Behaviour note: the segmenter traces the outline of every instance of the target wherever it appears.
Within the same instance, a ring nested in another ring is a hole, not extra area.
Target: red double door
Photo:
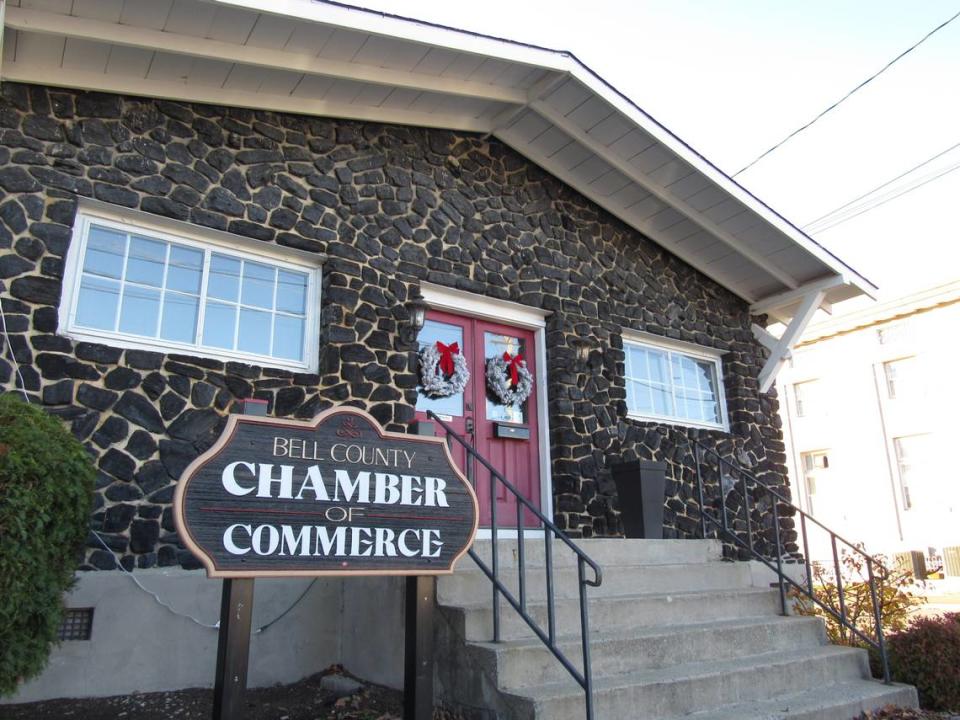
[[[440,342],[448,346],[455,343],[467,362],[471,377],[464,392],[444,398],[429,398],[420,390],[417,405],[417,419],[427,421],[426,411],[432,410],[536,506],[540,508],[540,454],[536,395],[539,381],[536,370],[534,333],[526,329],[445,312],[430,311],[419,339],[420,348]],[[528,399],[519,405],[505,405],[488,392],[486,385],[486,359],[502,355],[522,355],[534,379],[534,391]],[[452,439],[449,443],[454,459],[474,484],[480,504],[480,525],[489,527],[491,515],[490,473]],[[497,481],[494,486],[497,506],[498,528],[516,527],[517,500]],[[536,518],[528,512],[524,512],[524,526],[537,526]],[[443,429],[436,425],[437,435],[444,435]]]

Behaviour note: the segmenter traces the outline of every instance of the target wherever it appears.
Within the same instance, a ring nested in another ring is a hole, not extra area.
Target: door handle
[[[467,417],[465,420],[465,432],[468,434],[473,435],[475,431],[475,425],[473,417]]]

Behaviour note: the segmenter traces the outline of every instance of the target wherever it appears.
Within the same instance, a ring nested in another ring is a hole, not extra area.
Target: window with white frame
[[[821,390],[819,381],[815,380],[807,380],[809,381],[798,382],[793,385],[796,413],[796,417],[808,417],[817,413],[821,408],[820,396]]]
[[[236,243],[212,242],[200,232],[187,236],[80,213],[78,217],[64,285],[65,328],[71,336],[119,346],[188,353],[271,366],[313,369],[316,363],[318,267],[240,249],[241,238]]]
[[[723,392],[720,353],[710,348],[653,339],[646,336],[635,338],[624,335],[627,403],[629,414],[638,418],[669,421],[687,425],[718,428],[726,428],[725,404]]]

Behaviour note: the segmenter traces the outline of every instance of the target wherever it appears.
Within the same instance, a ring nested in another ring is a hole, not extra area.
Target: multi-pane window
[[[923,483],[922,482],[927,471],[925,467],[929,456],[929,435],[922,434],[893,438],[894,449],[899,472],[903,506],[905,510],[910,510],[916,503],[916,492]],[[914,496],[910,495],[913,488]]]
[[[630,414],[645,418],[671,420],[686,424],[724,428],[725,421],[719,357],[668,347],[662,347],[646,342],[625,341],[627,403]]]
[[[196,241],[145,232],[140,229],[92,218],[81,218],[80,248],[77,254],[68,330],[75,335],[115,341],[130,346],[183,351],[273,365],[309,368],[312,357],[310,346],[315,315],[316,270]]]
[[[818,406],[819,385],[817,381],[813,380],[793,384],[796,410],[797,417],[807,417],[813,415]]]
[[[917,372],[917,364],[915,356],[899,359],[883,363],[885,385],[887,390],[887,397],[891,399],[916,397],[920,391],[922,383]]]

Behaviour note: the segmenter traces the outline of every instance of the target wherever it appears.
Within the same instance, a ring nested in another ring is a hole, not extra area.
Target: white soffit
[[[7,80],[371,121],[453,129],[493,135],[748,302],[756,313],[787,321],[814,291],[826,306],[877,289],[871,283],[742,188],[570,54],[320,0],[6,0],[0,78]]]

